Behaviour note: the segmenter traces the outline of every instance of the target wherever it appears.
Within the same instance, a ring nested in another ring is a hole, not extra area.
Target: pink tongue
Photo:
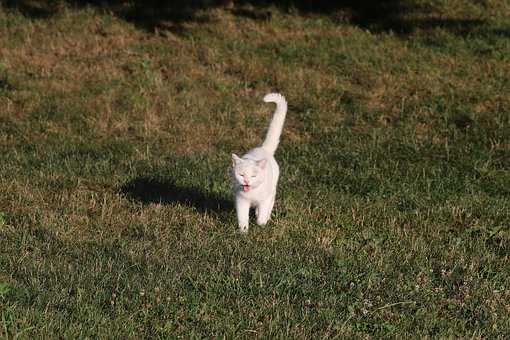
[[[248,192],[250,189],[251,188],[247,185],[243,185],[243,190],[244,192]]]

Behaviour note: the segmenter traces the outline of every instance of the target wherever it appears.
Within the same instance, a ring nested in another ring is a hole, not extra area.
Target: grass
[[[218,8],[198,9],[186,20],[144,25],[119,9],[52,1],[48,14],[44,3],[28,0],[23,7],[0,6],[0,316],[0,338],[273,337],[284,338],[367,337],[448,337],[503,338],[510,333],[510,42],[510,7],[506,1],[424,1],[407,1],[405,12],[386,6],[380,20],[365,15],[364,7],[338,7],[327,13],[296,7],[281,7],[242,3],[232,9]],[[241,152],[260,143],[272,110],[260,100],[268,91],[281,91],[291,104],[277,158],[283,171],[272,221],[264,229],[253,224],[247,237],[237,234],[227,173],[231,152]]]

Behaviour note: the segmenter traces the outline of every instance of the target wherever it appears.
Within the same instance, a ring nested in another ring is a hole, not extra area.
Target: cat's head
[[[232,153],[232,172],[235,183],[241,187],[244,192],[248,192],[253,189],[257,187],[264,182],[266,172],[265,169],[267,165],[267,160],[263,159],[258,161],[247,159],[243,159]]]

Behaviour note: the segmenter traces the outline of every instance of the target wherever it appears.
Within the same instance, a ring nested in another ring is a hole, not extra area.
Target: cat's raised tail
[[[264,141],[262,147],[265,151],[272,155],[274,154],[278,146],[283,127],[284,122],[287,111],[287,102],[284,97],[280,94],[276,93],[271,93],[266,95],[263,99],[266,102],[274,102],[277,106],[275,111],[267,133]]]

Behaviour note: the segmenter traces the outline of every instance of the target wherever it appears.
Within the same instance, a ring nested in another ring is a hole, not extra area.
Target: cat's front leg
[[[271,213],[274,205],[275,196],[274,192],[270,197],[260,203],[258,207],[257,222],[257,224],[262,226],[266,224],[270,218]]]
[[[239,228],[239,232],[245,233],[248,231],[249,221],[249,216],[250,202],[238,196],[236,196],[236,209]]]

